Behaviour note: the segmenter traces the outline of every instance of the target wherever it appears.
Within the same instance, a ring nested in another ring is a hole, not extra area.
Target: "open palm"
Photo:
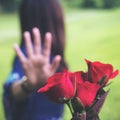
[[[31,88],[32,89],[34,89],[44,85],[49,76],[50,76],[55,73],[55,72],[59,65],[61,58],[61,56],[60,55],[56,55],[53,59],[52,63],[50,64],[51,46],[52,41],[52,37],[51,33],[46,33],[45,36],[45,40],[43,48],[41,46],[41,40],[40,33],[38,29],[39,28],[33,28],[33,37],[34,43],[32,44],[30,33],[28,31],[24,32],[24,36],[26,49],[27,53],[27,57],[25,56],[17,44],[15,44],[14,48],[16,52],[16,53],[20,60],[24,71],[25,76],[27,77],[27,81]]]

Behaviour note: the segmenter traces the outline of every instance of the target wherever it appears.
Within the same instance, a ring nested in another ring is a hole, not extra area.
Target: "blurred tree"
[[[103,0],[103,4],[104,2],[103,7],[104,8],[112,8],[119,7],[120,5],[120,0]]]
[[[67,5],[68,7],[72,7],[87,8],[107,8],[108,9],[109,8],[120,7],[120,0],[60,0]]]
[[[103,0],[95,0],[96,9],[97,8],[103,8]]]
[[[114,6],[115,0],[103,0],[103,4],[104,2],[103,7],[104,8],[113,8]]]
[[[0,4],[3,10],[6,11],[12,11],[16,9],[18,4],[20,0],[0,0]]]
[[[85,8],[95,8],[96,7],[95,0],[83,0],[82,3],[82,7]]]
[[[81,5],[81,4],[83,0],[60,0],[64,3],[62,4],[65,4],[69,7],[79,7],[80,9]]]
[[[115,7],[120,7],[120,0],[115,0]]]

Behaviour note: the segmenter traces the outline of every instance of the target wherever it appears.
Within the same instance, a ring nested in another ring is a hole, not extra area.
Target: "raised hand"
[[[30,87],[31,90],[39,87],[44,85],[45,84],[48,77],[55,73],[55,72],[59,66],[60,60],[61,60],[61,56],[60,55],[56,55],[53,59],[52,63],[50,64],[51,46],[52,41],[52,37],[51,33],[46,33],[45,36],[45,40],[43,48],[42,48],[41,44],[41,40],[40,33],[38,29],[39,28],[33,28],[33,37],[34,43],[32,44],[30,33],[28,31],[24,32],[25,45],[26,47],[27,57],[25,56],[17,44],[14,45],[14,50],[15,48],[16,53],[20,60],[24,71],[24,73],[27,78],[27,83]]]

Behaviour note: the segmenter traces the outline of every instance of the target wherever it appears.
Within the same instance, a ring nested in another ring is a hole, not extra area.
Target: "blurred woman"
[[[64,56],[65,44],[64,21],[62,9],[58,0],[22,0],[20,7],[20,13],[21,33],[21,37],[20,48],[17,44],[13,45],[17,55],[15,57],[13,63],[12,70],[6,81],[4,85],[4,89],[3,100],[5,111],[6,120],[61,120],[63,112],[63,105],[53,103],[41,94],[37,94],[37,89],[45,84],[48,77],[57,72],[63,71],[67,67]]]

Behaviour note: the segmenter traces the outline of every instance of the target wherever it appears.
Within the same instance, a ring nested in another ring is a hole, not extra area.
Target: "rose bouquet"
[[[38,92],[40,93],[44,93],[48,98],[54,102],[67,104],[71,112],[72,116],[71,120],[99,120],[99,113],[102,107],[107,95],[109,91],[110,90],[106,91],[104,89],[108,84],[109,80],[117,76],[118,74],[118,70],[113,71],[113,66],[110,64],[106,64],[96,61],[97,62],[92,62],[88,60],[85,60],[87,64],[88,68],[88,71],[86,72],[81,71],[71,72],[67,70],[66,70],[63,72],[57,73],[52,76],[49,78],[48,79],[46,85],[39,89]]]

